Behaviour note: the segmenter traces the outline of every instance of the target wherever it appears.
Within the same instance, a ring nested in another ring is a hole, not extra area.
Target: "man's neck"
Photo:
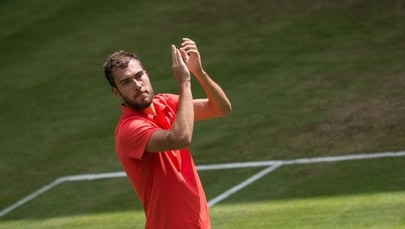
[[[148,115],[156,115],[156,111],[154,106],[152,102],[150,105],[150,106],[144,109],[143,112],[144,113]]]

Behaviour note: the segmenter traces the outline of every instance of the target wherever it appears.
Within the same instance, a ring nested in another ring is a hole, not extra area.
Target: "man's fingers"
[[[186,45],[184,45],[181,47],[187,50],[190,49],[196,49],[198,48],[194,45],[190,44]]]
[[[196,47],[196,46],[195,42],[187,38],[183,38],[183,42],[181,44],[182,47],[194,47],[192,46]]]
[[[194,41],[188,38],[182,38],[183,42],[181,43],[182,49],[188,54],[186,55],[195,54],[199,55],[198,49]],[[184,57],[183,55],[183,59],[186,60]]]
[[[187,62],[189,57],[188,56],[188,55],[185,49],[183,48],[181,48],[180,51],[182,57],[184,62]]]
[[[186,63],[185,62],[189,59],[187,52],[183,49],[181,48],[180,50],[178,49],[173,45],[172,46],[172,63],[173,67],[175,66],[179,66]]]
[[[172,60],[173,64],[178,65],[181,63],[181,58],[182,58],[179,50],[173,45],[172,46]]]
[[[199,55],[199,52],[196,46],[194,45],[187,45],[181,48],[181,49],[185,51],[187,54],[188,55],[194,54]]]
[[[184,45],[182,46],[187,45],[196,45],[194,41],[190,40],[186,40],[182,42],[181,45]]]
[[[177,62],[176,59],[176,49],[175,45],[173,45],[171,46],[172,52],[172,64],[175,64]]]
[[[180,45],[183,47],[197,47],[195,43],[191,42],[184,42]]]
[[[194,42],[194,41],[189,38],[182,38],[183,42],[189,41]]]

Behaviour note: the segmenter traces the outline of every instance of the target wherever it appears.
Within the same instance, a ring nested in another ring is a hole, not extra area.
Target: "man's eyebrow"
[[[119,81],[120,84],[125,82],[126,81],[130,80],[130,78],[138,76],[143,74],[144,72],[144,70],[142,70],[134,74],[123,79]]]
[[[124,82],[129,80],[129,76],[128,78],[123,79],[118,82],[121,84]]]
[[[138,71],[138,72],[134,74],[134,76],[138,76],[143,74],[144,72],[144,70],[140,70],[142,71]]]

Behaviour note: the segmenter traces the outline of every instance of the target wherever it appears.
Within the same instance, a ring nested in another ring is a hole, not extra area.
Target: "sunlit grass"
[[[251,202],[227,204],[219,204],[210,209],[212,228],[219,229],[266,229],[270,228],[285,229],[297,228],[301,229],[326,228],[334,229],[349,228],[372,228],[376,229],[383,228],[401,228],[405,226],[405,192],[382,193],[312,198],[280,200],[273,201],[269,200],[257,202]],[[142,211],[120,211],[120,212],[65,216],[45,219],[26,219],[9,221],[0,223],[0,229],[12,228],[17,229],[50,229],[57,228],[68,229],[73,228],[77,229],[122,228],[143,229],[144,216]]]
[[[4,229],[9,228],[17,229],[21,228],[34,229],[52,229],[56,228],[67,229],[76,228],[81,229],[118,228],[144,229],[144,215],[143,211],[122,211],[124,212],[103,213],[80,215],[67,216],[43,219],[28,219],[9,221],[4,223],[0,223],[0,228]]]
[[[271,201],[249,202],[233,204],[222,204],[214,207],[211,211],[213,223],[217,228],[225,229],[242,228],[284,228],[288,229],[295,228],[337,228],[402,228],[405,224],[405,192],[394,192],[392,193],[383,193],[356,195],[325,197],[301,199],[294,199]]]

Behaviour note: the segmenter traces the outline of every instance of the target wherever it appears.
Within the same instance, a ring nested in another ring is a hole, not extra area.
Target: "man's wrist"
[[[203,70],[199,71],[194,73],[196,74],[194,74],[195,76],[200,78],[205,76],[208,74]]]
[[[180,86],[181,85],[186,84],[188,83],[191,83],[191,78],[187,79],[185,79],[178,82]]]

